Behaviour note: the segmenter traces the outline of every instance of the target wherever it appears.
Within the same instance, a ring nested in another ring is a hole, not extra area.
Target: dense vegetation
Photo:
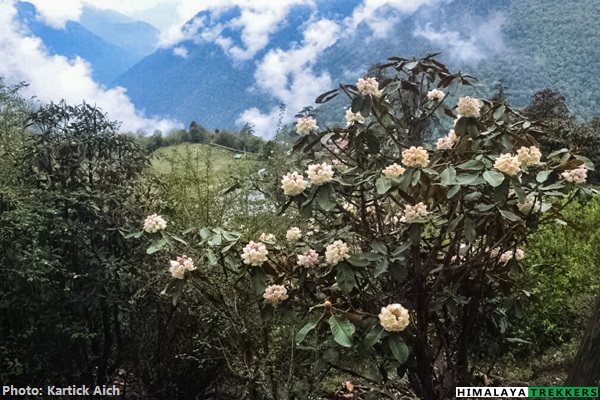
[[[571,146],[596,160],[584,143],[598,139],[598,123],[575,124],[567,111],[552,114],[561,95],[539,96],[528,109],[532,123],[501,101],[483,101],[480,116],[458,119],[454,149],[430,150],[432,164],[425,168],[407,166],[404,178],[381,174],[384,168],[401,157],[401,141],[434,149],[437,137],[451,127],[458,93],[439,103],[426,97],[427,90],[410,84],[428,68],[436,71],[429,83],[451,93],[453,83],[469,83],[434,60],[394,60],[391,65],[400,75],[384,71],[391,80],[381,84],[385,97],[362,93],[352,84],[339,89],[339,96],[350,95],[354,112],[362,113],[367,121],[310,133],[297,140],[294,151],[285,143],[297,134],[281,128],[281,140],[265,143],[253,136],[250,127],[241,132],[210,132],[193,122],[187,130],[141,138],[118,134],[118,124],[91,105],[50,104],[35,108],[19,96],[19,87],[0,87],[0,380],[15,385],[125,384],[127,398],[162,399],[218,398],[283,399],[345,395],[398,397],[419,393],[422,398],[443,398],[455,382],[475,382],[476,376],[501,374],[504,367],[530,365],[543,354],[579,340],[600,285],[598,235],[600,209],[598,197],[565,182],[560,175],[589,161],[558,149]],[[518,181],[492,168],[493,160],[516,137],[519,145],[548,145],[543,165],[530,166]],[[281,179],[291,170],[304,171],[307,164],[332,162],[331,157],[339,160],[334,179],[289,196],[281,192]],[[296,254],[312,247],[322,256],[335,239],[349,243],[353,256],[335,264],[323,262],[315,271],[296,267]],[[386,303],[399,302],[410,308],[412,325],[403,332],[387,332],[381,329],[376,315]],[[392,218],[418,198],[441,217],[404,225]],[[269,259],[260,266],[243,263],[243,245],[260,237],[269,249]],[[527,257],[520,263],[493,261],[491,242],[506,250],[522,247]],[[286,285],[289,297],[275,308],[263,301],[267,284]],[[520,210],[519,205],[533,193],[547,201],[542,218]],[[181,278],[169,274],[169,262],[186,254],[196,267]],[[164,230],[144,230],[144,219],[157,212],[167,222]],[[517,376],[502,375],[502,383],[537,382],[532,370]],[[232,153],[209,143],[258,154],[235,160]],[[290,227],[300,228],[302,240],[285,240]],[[428,351],[431,342],[446,355],[443,361]],[[486,275],[478,272],[487,263],[494,263]],[[433,302],[422,296],[426,291],[434,294]],[[408,97],[395,98],[396,88]]]

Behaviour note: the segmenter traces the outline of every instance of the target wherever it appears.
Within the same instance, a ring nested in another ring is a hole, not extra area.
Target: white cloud
[[[173,47],[182,41],[191,39],[209,41],[219,44],[227,54],[238,60],[245,60],[250,59],[267,45],[270,37],[279,27],[294,6],[298,5],[315,6],[313,0],[207,0],[202,3],[184,0],[180,0],[178,11],[181,17],[179,25],[175,25],[161,33],[159,47]],[[240,15],[224,24],[209,25],[205,18],[196,18],[187,26],[181,27],[195,15],[201,11],[210,10],[216,17],[221,12],[234,8],[239,7]],[[241,45],[233,45],[232,37],[224,36],[223,32],[226,28],[240,35]]]
[[[80,58],[70,60],[62,56],[49,55],[39,37],[27,36],[23,27],[18,26],[14,19],[16,11],[12,2],[2,0],[0,4],[0,52],[11,57],[0,57],[0,76],[4,77],[8,83],[26,81],[30,85],[23,90],[24,96],[35,96],[43,102],[65,100],[69,103],[78,104],[83,101],[100,106],[111,120],[122,121],[122,131],[144,130],[150,132],[159,129],[165,132],[182,124],[164,119],[147,118],[135,108],[127,96],[123,88],[106,89],[93,81],[89,64]]]
[[[385,9],[389,7],[403,13],[413,13],[422,6],[432,3],[437,0],[364,0],[364,2],[354,10],[351,17],[346,21],[349,29],[353,30],[361,23],[366,23],[373,31],[373,35],[377,37],[386,37],[393,27],[396,21]]]
[[[66,22],[71,20],[76,21],[80,18],[83,8],[81,0],[62,0],[58,1],[54,0],[29,0],[36,8],[44,23],[56,29],[64,29]]]
[[[313,71],[312,67],[323,50],[335,43],[340,32],[340,27],[334,22],[326,19],[322,19],[308,25],[303,34],[304,38],[301,45],[286,51],[280,49],[270,50],[259,63],[255,75],[257,88],[269,94],[279,102],[286,105],[286,111],[282,118],[284,123],[290,122],[294,115],[304,107],[312,104],[317,96],[332,86],[332,80],[327,72],[317,74]],[[266,138],[273,137],[279,117],[279,108],[272,108],[268,113],[262,113],[255,108],[245,111],[238,120],[238,125],[248,121],[254,125],[258,135]]]
[[[461,26],[462,33],[456,30],[452,30],[445,27],[436,30],[428,23],[424,28],[420,27],[415,30],[414,35],[423,37],[445,49],[449,56],[462,63],[476,64],[480,61],[494,55],[501,54],[505,49],[503,38],[502,29],[505,19],[502,14],[498,14],[484,21],[473,21],[467,26]]]
[[[187,59],[189,55],[188,52],[187,48],[183,47],[185,46],[180,46],[178,47],[174,47],[173,50],[173,54],[182,58]]]

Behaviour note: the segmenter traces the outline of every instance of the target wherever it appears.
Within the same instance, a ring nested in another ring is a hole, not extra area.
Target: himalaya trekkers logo
[[[455,393],[456,398],[464,397],[473,398],[566,398],[599,398],[599,387],[457,387]]]

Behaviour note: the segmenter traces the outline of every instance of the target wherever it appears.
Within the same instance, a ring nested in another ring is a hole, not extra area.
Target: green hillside
[[[193,144],[185,143],[183,144],[160,148],[153,153],[151,160],[153,170],[158,173],[163,174],[185,172],[180,169],[185,168],[186,172],[193,171],[215,174],[223,178],[238,174],[254,167],[258,168],[261,164],[256,155],[248,153],[246,154],[240,153],[242,158],[236,159],[235,157],[236,153],[222,148],[205,144]]]

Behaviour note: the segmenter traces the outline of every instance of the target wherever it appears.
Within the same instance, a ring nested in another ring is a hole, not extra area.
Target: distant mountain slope
[[[209,129],[233,128],[242,111],[256,107],[264,114],[281,101],[255,83],[257,70],[265,60],[265,56],[277,52],[283,57],[301,46],[302,34],[308,23],[324,18],[335,21],[343,32],[334,44],[324,50],[310,68],[314,76],[329,74],[333,87],[339,82],[353,83],[375,63],[384,61],[390,56],[419,57],[431,52],[442,51],[441,60],[450,66],[481,78],[477,96],[490,96],[494,84],[501,79],[507,87],[508,100],[518,106],[525,106],[534,92],[545,87],[557,88],[567,97],[570,108],[583,118],[600,115],[599,106],[600,81],[588,73],[600,60],[600,37],[595,27],[600,17],[600,8],[595,0],[570,1],[548,0],[438,0],[420,8],[414,13],[403,13],[387,4],[379,13],[387,18],[375,27],[363,21],[353,29],[347,28],[360,1],[316,0],[316,9],[306,6],[297,6],[271,37],[267,46],[247,60],[235,60],[214,43],[196,38],[179,44],[178,56],[172,49],[161,49],[143,60],[117,79],[116,83],[128,89],[128,93],[135,104],[151,114],[165,115],[188,123],[194,120]],[[239,10],[233,8],[219,14],[201,13],[195,19],[203,18],[203,29],[207,31],[239,16]],[[242,46],[242,36],[228,27],[226,33],[231,46]],[[332,119],[341,117],[342,101],[325,118]],[[379,34],[373,29],[382,29],[391,21],[387,35]],[[302,83],[297,82],[295,90],[302,90]],[[286,84],[289,91],[294,84],[289,80]]]
[[[86,5],[80,18],[79,23],[91,32],[108,42],[119,46],[131,53],[141,58],[153,52],[156,48],[159,31],[151,25],[145,22],[135,20],[117,12],[109,10],[102,10]]]
[[[94,34],[78,23],[70,21],[66,23],[65,29],[55,29],[46,25],[39,19],[34,5],[26,2],[17,2],[18,20],[28,29],[31,34],[40,38],[50,54],[65,56],[69,58],[81,57],[89,62],[93,68],[92,77],[98,82],[109,86],[112,81],[141,59],[144,55],[136,55],[115,44],[106,41]]]

